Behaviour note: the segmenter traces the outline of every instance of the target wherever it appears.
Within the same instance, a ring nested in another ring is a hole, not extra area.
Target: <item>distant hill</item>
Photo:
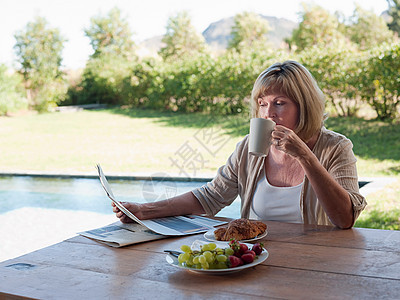
[[[222,50],[226,48],[231,38],[230,34],[232,26],[234,25],[234,17],[229,17],[210,24],[202,34],[204,36],[205,40],[213,50]],[[291,36],[293,29],[297,27],[298,23],[282,18],[281,18],[259,15],[268,21],[270,28],[270,30],[267,35],[269,41],[273,47],[279,48],[283,47],[284,39]],[[162,36],[157,36],[143,41],[139,46],[139,54],[146,55],[151,55],[156,53],[161,47]]]
[[[213,48],[218,49],[226,49],[231,38],[230,34],[232,26],[234,25],[234,17],[230,17],[221,20],[210,24],[206,30],[202,33],[205,38],[206,42]],[[267,35],[268,36],[268,40],[273,46],[277,48],[281,48],[283,44],[284,39],[291,36],[293,29],[298,26],[298,24],[289,20],[282,18],[273,17],[260,15],[260,16],[268,21],[270,28],[270,30]]]

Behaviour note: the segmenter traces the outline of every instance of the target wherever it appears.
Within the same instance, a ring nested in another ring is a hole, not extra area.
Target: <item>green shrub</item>
[[[362,59],[358,62],[361,66],[359,79],[361,82],[361,92],[362,96],[371,106],[376,112],[379,119],[383,120],[388,119],[394,119],[397,114],[397,108],[400,102],[400,79],[399,75],[400,69],[400,43],[396,43],[390,45],[386,44],[373,49],[366,53]]]
[[[213,88],[210,81],[210,76],[213,72],[214,62],[210,56],[201,54],[193,58],[187,58],[168,63],[163,71],[162,90],[160,88],[159,93],[164,102],[166,108],[177,111],[190,112],[209,111],[210,109],[209,105],[212,100],[212,96],[209,95],[213,93]],[[155,99],[153,98],[153,103],[156,103]]]
[[[359,71],[358,62],[359,56],[357,51],[339,47],[320,47],[314,46],[299,54],[299,59],[309,70],[312,73],[326,97],[327,102],[333,107],[337,115],[344,116],[354,116],[357,112],[362,104],[359,89]]]
[[[70,91],[70,96],[74,96],[76,100],[76,104],[102,103],[107,104],[123,104],[123,92],[124,80],[128,77],[135,62],[127,60],[125,57],[112,54],[102,54],[88,61],[83,73],[81,83],[74,92]]]
[[[23,96],[22,79],[20,75],[15,73],[13,74],[9,74],[5,65],[0,65],[0,115],[7,115],[8,113],[17,111],[21,109],[27,108],[27,99]]]
[[[302,62],[314,76],[327,98],[327,104],[335,109],[335,114],[342,116],[354,116],[364,103],[369,103],[377,113],[380,119],[394,119],[399,101],[400,85],[398,73],[400,69],[399,44],[383,46],[368,52],[361,52],[353,47],[346,47],[340,43],[326,47],[314,46],[294,55],[283,50],[255,49],[242,49],[239,53],[233,49],[215,57],[208,54],[200,54],[164,61],[150,58],[138,60],[110,54],[103,54],[89,60],[83,73],[81,83],[69,90],[68,97],[63,103],[75,104],[102,103],[120,105],[128,104],[133,107],[144,107],[154,109],[188,112],[212,112],[226,114],[235,114],[248,109],[248,102],[254,82],[261,71],[277,61],[292,59]]]
[[[248,102],[254,82],[260,72],[271,64],[277,57],[287,59],[281,52],[279,55],[270,51],[257,52],[247,51],[238,52],[234,50],[226,53],[216,58],[206,54],[202,54],[195,57],[187,58],[163,63],[164,67],[160,67],[156,78],[148,95],[149,101],[148,105],[152,108],[162,108],[176,111],[191,112],[210,112],[228,114],[236,114],[248,109]]]
[[[67,83],[63,80],[56,79],[46,83],[35,91],[34,103],[33,104],[35,109],[39,112],[46,112],[57,106],[64,101],[67,95],[67,89],[68,91]]]
[[[162,66],[163,65],[153,58],[146,58],[132,66],[127,75],[122,82],[122,93],[121,95],[123,104],[127,104],[136,107],[150,107],[149,102],[152,95],[157,94],[156,92],[160,87],[160,74]],[[158,106],[159,109],[163,107],[162,105],[155,105],[154,108]]]

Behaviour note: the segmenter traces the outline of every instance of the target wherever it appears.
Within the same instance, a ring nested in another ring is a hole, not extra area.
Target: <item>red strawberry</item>
[[[244,254],[248,254],[249,253],[253,255],[254,256],[256,256],[256,253],[252,250],[248,250],[244,252]]]
[[[237,249],[236,247],[234,255],[238,257],[242,257],[240,256],[245,253],[248,249],[247,245],[240,243],[239,242]]]
[[[241,258],[243,260],[244,264],[252,263],[254,261],[255,255],[254,255],[251,253],[246,253],[242,255]]]
[[[260,255],[262,252],[264,248],[263,244],[261,243],[258,243],[254,244],[251,250],[255,252],[256,255]]]
[[[244,253],[248,250],[249,250],[247,245],[245,244],[240,243],[239,246],[240,244],[240,252]]]
[[[230,255],[232,256],[229,256],[229,263],[230,261],[229,267],[232,268],[240,266],[244,264],[241,258],[234,256]]]
[[[231,239],[229,243],[229,246],[235,251],[239,250],[240,246],[239,242],[238,242],[235,240]]]

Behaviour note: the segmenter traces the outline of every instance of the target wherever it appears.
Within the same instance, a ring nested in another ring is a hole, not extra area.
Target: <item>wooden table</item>
[[[26,297],[45,299],[215,299],[277,298],[282,299],[400,299],[400,231],[361,229],[342,230],[323,226],[311,226],[273,222],[266,222],[268,226],[268,234],[264,242],[270,255],[264,263],[237,273],[220,276],[199,274],[175,268],[167,263],[163,249],[178,249],[183,244],[189,244],[196,239],[202,239],[202,235],[167,239],[144,243],[123,248],[112,248],[79,236],[23,256],[0,263],[0,299]]]

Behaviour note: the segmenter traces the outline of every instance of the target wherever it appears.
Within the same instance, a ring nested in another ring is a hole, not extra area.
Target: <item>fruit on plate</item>
[[[262,252],[264,248],[262,243],[257,243],[253,245],[252,249],[255,253],[256,255],[260,255]]]
[[[251,263],[258,258],[264,249],[261,243],[254,244],[251,249],[246,245],[235,240],[231,240],[226,248],[218,248],[215,243],[209,243],[201,246],[200,250],[192,250],[190,246],[184,244],[180,247],[183,253],[179,254],[178,259],[179,264],[188,268],[203,269],[223,269],[232,268]]]

